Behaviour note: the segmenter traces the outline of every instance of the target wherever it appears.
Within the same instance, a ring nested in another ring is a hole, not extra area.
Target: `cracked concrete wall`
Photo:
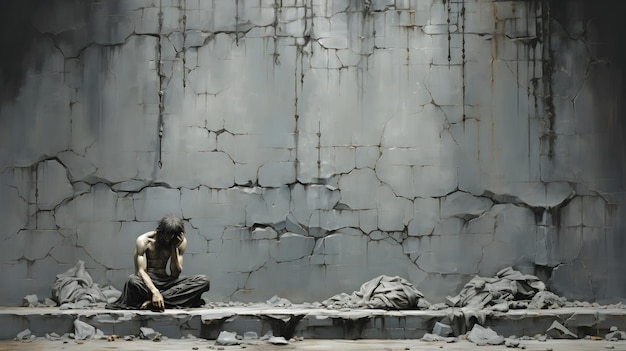
[[[623,52],[611,25],[618,22],[610,7],[591,7],[582,1],[414,0],[331,1],[315,0],[216,0],[24,1],[20,5],[2,4],[2,43],[16,49],[3,52],[0,76],[3,85],[0,106],[0,195],[2,304],[17,304],[26,293],[47,296],[54,277],[83,259],[95,281],[120,287],[131,272],[134,237],[155,227],[160,216],[171,213],[184,217],[189,244],[184,274],[209,274],[213,287],[205,297],[212,300],[260,301],[276,295],[298,301],[322,300],[340,292],[351,292],[378,274],[399,275],[412,281],[433,303],[457,292],[474,275],[490,276],[507,266],[542,277],[554,291],[569,298],[603,301],[626,297],[626,283],[619,268],[624,266],[624,191]]]

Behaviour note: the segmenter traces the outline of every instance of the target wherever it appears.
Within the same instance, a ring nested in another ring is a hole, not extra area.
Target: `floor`
[[[287,345],[275,345],[262,341],[255,341],[246,344],[229,346],[216,345],[214,340],[196,339],[169,339],[158,342],[143,340],[124,341],[122,338],[114,341],[97,340],[78,343],[72,340],[68,341],[49,341],[45,339],[38,339],[25,342],[10,340],[0,340],[0,351],[62,351],[96,351],[100,350],[139,351],[158,351],[229,350],[239,350],[254,351],[277,350],[321,351],[332,350],[378,351],[425,350],[484,350],[494,351],[513,350],[504,345],[492,346],[478,346],[466,340],[462,340],[452,343],[441,342],[426,342],[418,340],[307,340],[292,342]],[[534,340],[520,341],[519,349],[549,351],[562,351],[619,350],[626,351],[626,341],[611,342],[602,340],[597,341],[587,340],[548,340],[544,342]]]

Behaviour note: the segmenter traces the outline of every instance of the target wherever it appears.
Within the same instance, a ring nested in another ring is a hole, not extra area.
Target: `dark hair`
[[[162,243],[169,239],[173,238],[184,231],[184,222],[179,218],[171,214],[169,214],[161,218],[161,219],[156,230],[156,239],[157,243]]]

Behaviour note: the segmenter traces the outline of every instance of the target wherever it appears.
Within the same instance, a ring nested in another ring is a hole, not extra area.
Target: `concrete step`
[[[581,307],[544,310],[512,310],[505,312],[474,311],[460,308],[451,308],[440,310],[394,310],[362,309],[340,310],[292,306],[287,308],[262,305],[184,309],[169,309],[163,312],[128,310],[84,309],[62,309],[47,307],[0,307],[0,339],[11,339],[26,328],[38,337],[52,332],[62,335],[74,331],[73,321],[78,319],[100,329],[107,335],[139,335],[140,327],[148,327],[170,338],[179,338],[189,335],[215,340],[221,331],[235,332],[241,336],[246,332],[256,332],[260,337],[271,331],[273,335],[288,338],[295,336],[313,339],[417,339],[432,331],[436,322],[443,321],[450,325],[455,335],[465,334],[476,322],[492,329],[502,336],[532,336],[545,333],[555,320],[561,323],[580,338],[590,335],[603,337],[614,325],[620,330],[626,330],[626,309]]]

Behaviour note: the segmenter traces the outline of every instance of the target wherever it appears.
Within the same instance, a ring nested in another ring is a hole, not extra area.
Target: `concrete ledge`
[[[616,308],[567,308],[547,310],[512,310],[505,312],[472,311],[459,308],[452,308],[441,310],[406,310],[392,311],[372,309],[346,310],[337,310],[314,308],[258,306],[239,307],[200,308],[180,310],[169,309],[162,313],[148,311],[93,309],[82,309],[62,310],[55,308],[0,307],[0,339],[12,339],[20,332],[28,328],[34,335],[39,336],[54,332],[60,335],[73,332],[73,321],[77,318],[101,330],[106,334],[129,335],[138,335],[141,327],[149,327],[170,338],[180,338],[189,334],[207,339],[216,339],[220,331],[226,330],[241,335],[251,330],[261,336],[272,330],[273,335],[286,337],[299,336],[310,339],[419,339],[426,333],[431,333],[436,322],[444,320],[451,325],[455,335],[465,334],[477,322],[496,331],[501,335],[532,336],[545,333],[555,319],[581,338],[587,335],[604,336],[612,325],[626,331],[626,309]]]

